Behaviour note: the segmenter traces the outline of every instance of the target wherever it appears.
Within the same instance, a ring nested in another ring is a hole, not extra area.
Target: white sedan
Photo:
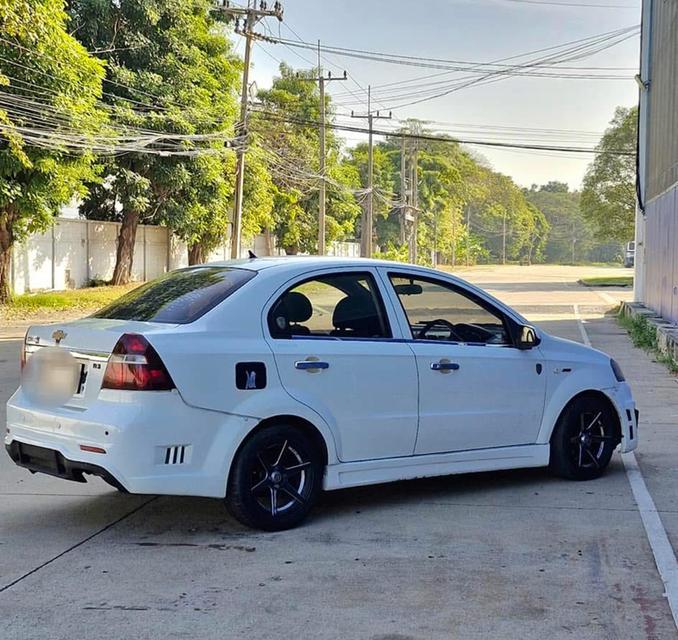
[[[223,498],[235,518],[250,526],[274,531],[296,525],[308,514],[321,491],[430,476],[548,465],[556,475],[581,481],[602,475],[617,445],[626,453],[637,446],[637,416],[632,394],[617,363],[599,351],[548,335],[481,290],[449,274],[426,268],[384,261],[324,258],[263,258],[195,266],[175,271],[136,289],[90,317],[73,322],[31,327],[26,334],[22,357],[22,385],[8,402],[5,444],[10,457],[23,468],[81,482],[86,474],[97,475],[124,492]]]

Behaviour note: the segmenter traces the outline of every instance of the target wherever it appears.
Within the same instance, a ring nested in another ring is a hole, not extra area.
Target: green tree
[[[317,70],[296,71],[283,62],[270,89],[260,91],[258,96],[262,103],[262,112],[252,116],[252,127],[256,132],[261,155],[265,158],[274,187],[273,230],[279,244],[288,254],[317,251],[319,192],[319,127],[302,121],[317,122],[320,114],[319,91],[317,83],[310,80],[317,77]],[[361,210],[352,192],[359,187],[356,172],[341,165],[341,145],[331,129],[326,129],[326,242],[351,236]],[[326,94],[325,109],[328,123],[332,123],[332,106],[330,96]]]
[[[612,152],[635,150],[637,131],[637,107],[630,108],[618,107],[610,124],[597,147],[598,154],[589,166],[584,179],[581,197],[581,206],[583,214],[592,224],[596,237],[600,240],[614,240],[625,243],[634,237],[636,160],[634,155],[616,155]]]
[[[395,182],[398,178],[392,160],[393,149],[387,144],[380,144],[373,147],[373,180],[374,190],[372,199],[373,229],[373,245],[383,247],[391,243],[399,243],[399,222],[396,215],[392,215]],[[361,143],[350,149],[344,161],[344,166],[353,167],[355,180],[356,189],[366,189],[368,184],[368,143]],[[355,224],[355,237],[362,237],[362,216]],[[364,208],[366,206],[367,194],[366,192],[357,197]]]
[[[532,262],[542,260],[542,250],[549,231],[549,226],[541,211],[529,203],[522,192],[509,177],[495,172],[485,166],[476,164],[469,173],[469,183],[466,210],[471,233],[482,239],[482,244],[487,251],[486,260],[500,262],[504,260]]]
[[[81,196],[87,194],[83,183],[96,179],[96,167],[91,153],[71,154],[56,146],[33,146],[26,139],[25,127],[49,128],[48,124],[37,122],[27,104],[39,102],[41,111],[54,113],[63,130],[72,130],[84,134],[98,131],[105,118],[96,106],[101,94],[102,65],[88,53],[66,30],[67,20],[63,0],[0,0],[0,91],[6,96],[5,105],[16,99],[23,100],[24,109],[0,108],[0,303],[7,302],[11,293],[9,287],[9,264],[13,244],[31,233],[47,228],[61,207],[77,194]]]
[[[555,263],[575,263],[584,261],[589,258],[589,253],[594,244],[591,226],[587,219],[583,216],[580,206],[580,193],[576,191],[570,191],[566,183],[550,182],[541,186],[534,185],[528,190],[524,191],[526,198],[543,213],[550,226],[550,231],[544,249],[544,257],[546,262]]]
[[[68,7],[73,17],[75,34],[88,49],[96,51],[106,62],[106,101],[117,125],[189,136],[200,134],[232,135],[236,114],[235,96],[241,64],[234,56],[222,26],[210,15],[211,1],[202,0],[73,0]],[[216,135],[211,141],[197,142],[178,137],[173,152],[159,154],[160,148],[121,155],[106,165],[106,178],[90,195],[82,210],[87,217],[121,220],[113,282],[120,285],[130,279],[137,226],[142,221],[168,224],[190,243],[192,260],[200,259],[226,230],[228,218],[227,200],[232,190],[234,163]],[[176,154],[180,150],[194,155]]]
[[[452,139],[436,141],[418,139],[416,145],[418,176],[417,253],[420,263],[447,262],[455,264],[459,261],[501,260],[504,252],[503,237],[506,228],[506,258],[513,260],[541,260],[544,243],[548,235],[549,226],[541,211],[528,203],[521,191],[510,178],[497,173],[481,163]],[[406,248],[400,241],[401,206],[400,179],[402,145],[399,137],[394,136],[374,146],[374,226],[380,255],[404,255]],[[362,143],[349,152],[346,162],[359,172],[362,188],[367,187],[367,147]],[[423,133],[424,129],[418,121],[409,121],[403,129],[403,133],[414,134]]]

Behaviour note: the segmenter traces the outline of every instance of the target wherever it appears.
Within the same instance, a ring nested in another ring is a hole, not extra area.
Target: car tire
[[[550,470],[557,476],[574,480],[587,480],[594,479],[602,475],[609,464],[613,452],[620,440],[619,436],[618,419],[613,409],[606,400],[595,394],[584,394],[571,401],[562,412],[552,435],[550,446]]]
[[[312,438],[301,429],[290,425],[274,424],[263,428],[252,434],[240,448],[232,465],[227,488],[226,505],[231,514],[239,521],[249,527],[271,531],[285,530],[296,526],[305,518],[316,502],[322,486],[323,460]]]

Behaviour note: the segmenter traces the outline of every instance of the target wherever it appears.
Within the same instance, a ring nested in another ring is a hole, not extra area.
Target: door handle
[[[444,373],[448,373],[451,371],[455,371],[460,369],[460,364],[452,362],[443,359],[437,362],[431,363],[430,368],[434,371],[439,371]]]
[[[294,364],[295,368],[299,370],[303,370],[313,372],[320,370],[329,369],[329,363],[327,362],[312,360],[304,360],[302,361],[296,361]]]

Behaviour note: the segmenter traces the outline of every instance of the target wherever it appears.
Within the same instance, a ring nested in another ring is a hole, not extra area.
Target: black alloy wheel
[[[618,419],[608,401],[596,395],[586,394],[573,399],[562,413],[556,426],[551,441],[550,469],[558,476],[576,480],[586,480],[599,477],[608,466],[613,452],[620,440]]]
[[[245,525],[266,530],[282,530],[296,526],[304,519],[316,501],[321,488],[322,476],[322,461],[311,438],[300,429],[286,425],[270,425],[253,434],[240,449],[233,464],[228,484],[226,502],[231,513]]]

